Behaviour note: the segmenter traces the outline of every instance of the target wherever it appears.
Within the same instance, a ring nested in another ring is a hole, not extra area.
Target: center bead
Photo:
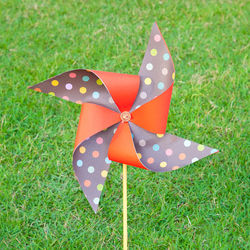
[[[131,114],[127,111],[123,111],[125,112],[122,112],[120,116],[122,121],[122,122],[126,122],[130,121],[131,117]]]

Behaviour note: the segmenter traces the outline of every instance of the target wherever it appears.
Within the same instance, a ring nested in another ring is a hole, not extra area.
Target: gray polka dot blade
[[[143,59],[139,73],[140,79],[140,87],[136,101],[134,103],[131,111],[132,111],[143,104],[153,99],[161,94],[169,88],[172,84],[174,80],[175,76],[175,71],[173,62],[169,51],[165,41],[156,23],[154,23],[151,33],[148,45]]]
[[[112,138],[117,125],[114,125],[106,130],[98,133],[86,140],[79,144],[75,150],[73,156],[73,165],[76,177],[86,197],[94,211],[96,214],[99,204],[100,198],[109,169],[111,161],[107,158],[108,149],[110,142]]]
[[[134,144],[137,152],[140,157],[140,160],[143,164],[146,167],[150,170],[156,172],[163,172],[175,170],[195,162],[207,156],[218,152],[218,150],[196,143],[192,141],[181,138],[167,133],[165,134],[154,134],[140,128],[132,123],[130,123],[131,130],[134,136]]]
[[[80,104],[84,103],[89,102],[101,105],[115,111],[119,111],[112,99],[108,91],[103,83],[95,74],[88,70],[81,69],[77,69],[63,73],[28,88],[41,92],[46,93],[53,96],[56,96],[65,100],[71,101]]]

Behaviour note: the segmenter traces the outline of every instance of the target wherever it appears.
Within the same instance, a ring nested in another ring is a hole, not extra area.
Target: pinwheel
[[[166,133],[166,127],[175,73],[173,62],[168,48],[156,23],[154,23],[144,58],[138,75],[133,75],[91,70],[80,69],[69,71],[49,79],[31,87],[35,91],[47,93],[81,105],[81,111],[73,155],[73,165],[75,174],[86,197],[94,211],[97,211],[100,198],[111,161],[117,162],[156,172],[162,172],[175,170],[197,161],[211,154],[218,152],[218,150]]]

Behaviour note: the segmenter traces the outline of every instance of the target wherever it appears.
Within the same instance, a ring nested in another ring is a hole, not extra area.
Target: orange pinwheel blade
[[[91,70],[91,72],[95,73],[98,77],[104,83],[113,99],[117,106],[121,112],[126,111],[130,111],[131,108],[136,98],[139,89],[140,81],[140,77],[137,75],[122,74],[118,73],[108,72],[101,71]]]
[[[120,114],[116,112],[96,104],[90,103],[84,103],[81,110],[78,128],[75,143],[75,148],[83,141],[93,135],[119,122],[120,120]]]
[[[153,133],[158,133],[162,134],[165,133],[166,129],[168,115],[171,99],[173,84],[168,88],[169,89],[162,94],[149,102],[143,105],[131,113],[132,118],[131,121],[132,122],[141,127]]]
[[[147,169],[142,164],[139,159],[134,146],[133,140],[130,129],[128,123],[123,123],[121,122],[118,127],[111,141],[108,152],[108,157],[110,160],[125,164],[126,164],[144,169]]]

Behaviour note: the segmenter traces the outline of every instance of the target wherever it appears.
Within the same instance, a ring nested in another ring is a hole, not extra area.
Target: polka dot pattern
[[[85,94],[87,91],[88,90],[84,87],[81,87],[79,90],[79,91],[81,94]]]
[[[68,90],[72,90],[73,86],[71,83],[67,83],[65,86],[66,89]]]
[[[109,101],[110,95],[105,86],[99,78],[91,72],[86,70],[81,69],[79,70],[75,70],[63,73],[31,87],[30,88],[40,92],[46,93],[55,96],[59,97],[65,100],[74,102],[78,104],[81,104],[85,102],[94,103],[108,108],[115,111],[119,111],[115,103]]]
[[[174,77],[174,67],[170,53],[162,36],[157,24],[154,24],[151,33],[150,38],[146,52],[139,72],[140,80],[140,85],[138,95],[140,98],[136,99],[132,107],[131,111],[135,110],[138,105],[142,105],[148,102],[156,97],[160,95],[164,92],[172,85]],[[146,98],[142,98],[141,95],[146,96]]]
[[[59,81],[57,80],[52,80],[51,83],[53,86],[58,86],[59,85]]]
[[[145,78],[144,82],[146,85],[150,85],[152,82],[151,78],[147,77],[148,78]]]
[[[89,81],[90,78],[88,77],[90,76],[84,75],[82,78],[83,81],[85,82]]]
[[[151,63],[149,63],[146,65],[146,69],[149,71],[151,71],[153,68],[153,64]]]
[[[106,130],[98,133],[94,135],[87,140],[83,141],[75,150],[73,156],[73,165],[76,176],[86,197],[94,211],[96,212],[99,204],[101,192],[102,192],[106,178],[108,174],[109,168],[111,161],[107,158],[108,149],[107,145],[109,145],[111,140],[113,136],[113,130],[119,125],[114,125]]]
[[[158,134],[154,134],[142,129],[134,124],[130,123],[131,132],[133,133],[134,137],[134,143],[137,154],[140,160],[144,165],[147,168],[152,171],[158,172],[162,172],[176,170],[180,168],[190,164],[209,155],[218,151],[200,144],[166,133],[166,134],[158,136]]]
[[[157,54],[157,50],[156,49],[152,49],[150,52],[150,53],[152,56],[156,56]]]
[[[94,92],[93,92],[92,96],[94,99],[98,99],[100,97],[100,93],[96,91]]]

